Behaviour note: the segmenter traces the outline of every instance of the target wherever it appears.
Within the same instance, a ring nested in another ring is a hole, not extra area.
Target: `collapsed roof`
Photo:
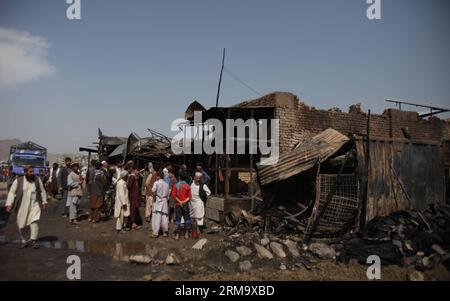
[[[311,168],[320,161],[322,162],[326,160],[336,153],[341,147],[349,141],[349,138],[337,131],[331,128],[330,128],[315,136],[310,140],[302,144],[298,145],[291,151],[280,155],[279,158],[271,158],[264,161],[264,166],[260,163],[256,164],[261,185],[265,185],[283,180],[310,169]]]

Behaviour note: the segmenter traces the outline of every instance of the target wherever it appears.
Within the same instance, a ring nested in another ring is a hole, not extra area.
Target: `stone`
[[[240,255],[236,252],[231,250],[227,250],[225,253],[225,254],[230,261],[233,262],[233,263],[238,261],[240,257]]]
[[[440,255],[445,255],[446,253],[446,251],[440,246],[436,244],[433,244],[431,248],[433,251]]]
[[[279,268],[281,270],[286,270],[287,269],[286,265],[282,264],[281,264]]]
[[[177,256],[173,253],[171,253],[166,257],[165,264],[168,265],[176,265],[180,263],[180,261]]]
[[[236,247],[236,249],[241,256],[244,257],[252,254],[252,250],[249,248],[245,246],[238,246],[240,247]]]
[[[299,257],[300,255],[299,251],[297,247],[297,245],[294,241],[290,240],[284,240],[283,243],[288,249],[288,250],[292,255],[294,257]]]
[[[416,271],[409,273],[408,276],[407,275],[409,281],[425,281],[425,277],[424,276],[421,272],[417,271]]]
[[[285,253],[281,244],[276,242],[271,242],[270,245],[271,250],[279,257],[281,258],[285,258],[286,257],[286,253]]]
[[[153,280],[153,276],[150,274],[146,274],[148,275],[144,275],[142,278],[143,281],[151,281]]]
[[[333,247],[330,246],[324,243],[311,243],[308,248],[311,252],[317,256],[322,259],[335,259],[336,257],[336,252]]]
[[[269,239],[265,237],[266,238],[261,239],[261,245],[263,246],[267,246],[270,242],[270,240]]]
[[[257,252],[258,257],[262,259],[264,258],[268,259],[272,259],[274,258],[271,252],[264,247],[260,245],[255,243],[254,245]]]
[[[239,266],[240,270],[245,271],[247,271],[251,269],[252,267],[252,265],[250,261],[246,260],[241,262],[240,261]]]
[[[201,250],[202,250],[204,245],[206,244],[208,240],[205,238],[203,238],[196,242],[193,247],[192,248],[192,249]]]
[[[129,257],[129,261],[130,263],[143,264],[150,264],[152,260],[149,255],[133,255]]]

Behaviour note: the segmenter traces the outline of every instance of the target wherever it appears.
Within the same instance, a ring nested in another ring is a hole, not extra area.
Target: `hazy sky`
[[[226,67],[262,95],[275,91],[292,91],[310,105],[320,108],[341,107],[345,112],[350,104],[362,102],[364,110],[379,112],[390,105],[383,100],[388,96],[450,106],[450,0],[382,0],[381,20],[371,21],[366,18],[367,0],[276,0],[182,0],[134,1],[116,0],[81,0],[81,21],[71,21],[66,18],[66,0],[0,0],[0,139],[15,138],[34,141],[49,148],[49,152],[72,152],[97,140],[97,128],[101,127],[105,134],[127,136],[132,130],[144,136],[148,127],[169,134],[171,120],[182,117],[187,106],[194,98],[208,108],[215,103],[222,48],[227,47]],[[221,98],[223,106],[258,97],[256,93],[239,83],[228,74],[224,74]]]

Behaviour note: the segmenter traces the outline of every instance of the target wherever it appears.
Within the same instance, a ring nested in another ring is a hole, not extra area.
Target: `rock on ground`
[[[290,240],[284,240],[283,242],[286,246],[293,257],[299,257],[300,255],[299,251],[298,250],[297,245],[294,241]]]
[[[239,260],[240,256],[237,252],[231,250],[227,250],[225,253],[225,254],[230,261],[234,263],[235,262]]]
[[[132,255],[131,257],[130,255],[129,262],[132,263],[143,264],[147,264],[151,263],[152,259],[147,255]]]
[[[243,271],[247,271],[251,269],[252,267],[252,265],[250,261],[246,260],[239,263],[239,268]]]
[[[180,263],[180,261],[177,256],[173,253],[171,253],[166,257],[165,264],[168,265],[175,265]]]
[[[258,244],[255,243],[254,245],[258,255],[258,257],[263,258],[269,259],[273,259],[274,258],[271,252],[262,246]]]
[[[200,250],[202,250],[204,245],[206,244],[208,240],[205,238],[200,239],[197,243],[193,244],[195,245],[191,248],[193,249]]]
[[[314,254],[320,258],[323,259],[335,259],[336,257],[336,252],[333,247],[330,246],[324,243],[311,243],[309,246],[309,250]]]
[[[249,248],[245,246],[238,246],[240,247],[236,247],[236,249],[241,256],[244,257],[252,254],[252,250]]]
[[[268,245],[270,242],[270,240],[266,237],[262,239],[261,240],[261,245],[264,246]]]
[[[425,281],[425,277],[424,276],[421,272],[417,271],[415,271],[409,274],[408,275],[408,280],[411,281]]]
[[[270,245],[271,250],[279,257],[281,258],[285,258],[286,257],[286,253],[285,253],[281,244],[276,242],[271,242]]]

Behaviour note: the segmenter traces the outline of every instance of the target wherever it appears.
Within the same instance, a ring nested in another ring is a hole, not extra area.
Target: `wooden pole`
[[[216,100],[216,107],[218,107],[219,101],[220,92],[222,79],[223,72],[224,68],[225,54],[225,48],[223,48],[223,52],[222,63],[220,75],[218,86],[218,88]]]
[[[254,193],[253,188],[253,155],[250,151],[252,148],[249,143],[250,160],[250,174],[249,189],[249,193],[251,200],[251,209],[253,212],[255,205]],[[253,141],[250,141],[250,139],[252,139],[255,137],[250,137],[253,132],[253,129],[251,128],[249,132],[250,133],[249,138],[249,141],[251,143],[253,143]],[[251,109],[251,118],[253,121],[254,117],[254,109]],[[249,123],[252,125],[250,126],[253,126],[253,123]]]
[[[363,194],[361,194],[362,200],[359,224],[359,227],[361,230],[365,228],[367,211],[367,206],[369,190],[370,172],[370,130],[371,112],[372,111],[368,110],[367,125],[366,142],[365,149],[366,147],[365,153],[366,151],[365,158],[365,166],[364,179],[362,185]]]

